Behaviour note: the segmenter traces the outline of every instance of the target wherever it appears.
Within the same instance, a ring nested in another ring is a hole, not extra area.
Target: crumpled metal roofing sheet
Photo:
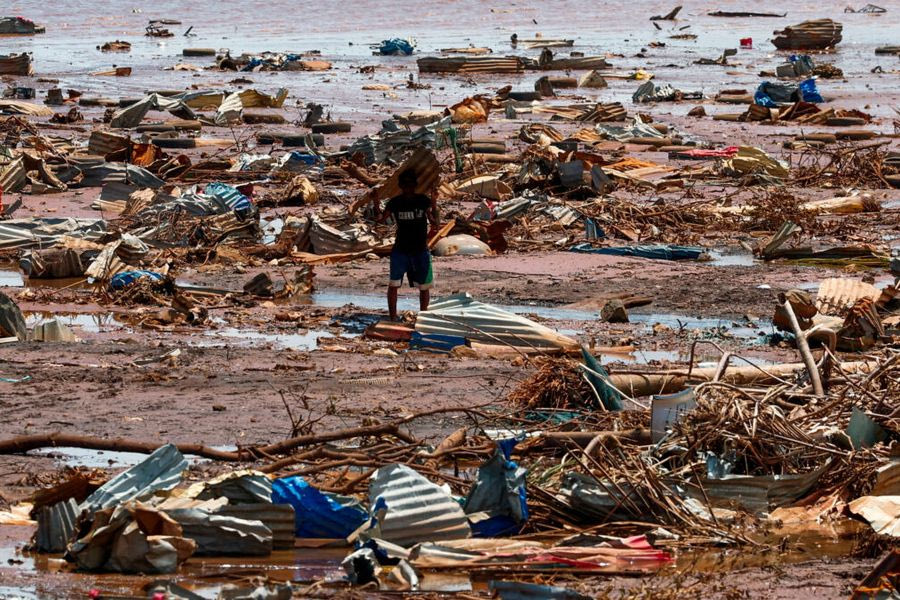
[[[255,503],[249,504],[226,505],[217,510],[216,514],[245,520],[260,521],[272,532],[273,542],[273,549],[281,549],[292,548],[294,544],[295,512],[292,506],[287,504]]]
[[[821,314],[840,317],[845,317],[852,306],[859,300],[863,298],[869,298],[874,301],[880,297],[881,291],[874,286],[857,279],[843,278],[827,278],[820,283],[816,298],[816,307]]]
[[[115,477],[96,490],[81,504],[80,508],[93,512],[132,500],[138,500],[151,496],[155,491],[173,489],[181,480],[181,474],[188,466],[188,462],[174,444],[166,444],[153,452],[143,461]]]
[[[26,175],[26,171],[23,160],[21,157],[0,166],[0,187],[8,193],[18,192],[24,188],[28,181]]]
[[[440,299],[433,303],[428,311],[420,312],[417,318],[415,329],[419,332],[447,335],[453,335],[488,344],[512,345],[516,347],[553,348],[577,348],[578,344],[575,340],[526,318],[475,300],[467,292]]]
[[[4,221],[0,221],[0,249],[25,248],[48,248],[54,246],[65,236],[94,241],[99,240],[106,232],[106,222],[101,219],[49,218],[26,218]]]
[[[75,523],[79,512],[78,503],[71,498],[49,507],[44,507],[39,510],[37,516],[38,525],[35,539],[37,551],[55,553],[64,551],[75,530]]]
[[[377,537],[402,545],[410,545],[418,542],[468,538],[472,534],[467,519],[460,505],[445,491],[406,465],[395,464],[380,468],[373,474],[369,489],[369,497],[373,512],[377,512],[379,503],[383,502],[388,509],[379,523],[380,533]]]

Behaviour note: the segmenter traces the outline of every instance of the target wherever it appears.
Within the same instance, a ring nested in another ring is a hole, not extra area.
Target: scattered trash
[[[76,26],[53,31],[30,54],[31,36],[45,30],[25,17],[0,17],[11,48],[0,59],[0,342],[6,349],[0,395],[9,415],[0,444],[0,520],[29,547],[8,553],[11,582],[0,595],[29,596],[33,562],[43,596],[64,596],[85,587],[77,571],[90,571],[92,596],[267,598],[413,593],[530,598],[584,598],[611,594],[597,576],[645,578],[619,595],[660,595],[652,575],[679,557],[675,580],[694,595],[753,595],[749,582],[777,556],[770,588],[797,589],[793,560],[830,561],[827,574],[860,598],[891,594],[899,560],[890,543],[897,535],[900,294],[896,215],[900,170],[897,110],[868,97],[899,71],[889,63],[899,48],[859,37],[864,21],[891,30],[892,6],[847,6],[849,54],[842,52],[843,26],[828,17],[780,28],[772,37],[776,53],[753,52],[770,12],[664,9],[650,19],[657,40],[607,22],[596,40],[559,30],[560,19],[516,5],[551,34],[506,31],[510,43],[475,46],[498,21],[447,12],[448,31],[418,30],[420,39],[313,35],[323,46],[288,49],[280,31],[247,27],[229,41],[250,50],[206,47],[225,30],[206,17],[187,23],[131,11],[147,27],[137,41],[87,36]],[[396,231],[379,217],[413,171],[416,191],[437,206],[423,243],[433,257],[434,288],[399,296],[397,321],[385,321],[384,279]],[[729,581],[724,591],[704,583],[706,554],[725,551],[730,559],[715,565]],[[851,552],[884,557],[872,572],[849,567]],[[327,31],[348,31],[344,10],[327,12]],[[861,69],[854,61],[874,49],[878,61]],[[681,581],[678,569],[689,562],[697,581]]]

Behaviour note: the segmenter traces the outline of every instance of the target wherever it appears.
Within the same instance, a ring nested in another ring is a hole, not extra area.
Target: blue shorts
[[[404,275],[408,276],[409,284],[423,290],[429,289],[433,280],[433,276],[430,251],[426,250],[419,253],[410,254],[399,252],[392,252],[390,256],[390,287],[401,287]]]

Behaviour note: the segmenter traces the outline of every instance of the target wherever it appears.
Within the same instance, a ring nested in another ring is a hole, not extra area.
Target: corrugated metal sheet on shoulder
[[[376,188],[378,198],[382,199],[394,197],[400,193],[399,182],[399,175],[409,169],[413,170],[418,175],[416,193],[429,194],[433,193],[440,183],[440,166],[433,152],[426,148],[417,148],[392,174],[391,176]]]
[[[418,542],[468,538],[472,534],[467,519],[460,505],[455,501],[439,486],[433,483],[406,465],[395,464],[380,468],[373,474],[369,491],[370,504],[374,510],[380,499],[386,504],[387,510],[379,525],[380,533],[378,537],[394,543],[407,546]]]
[[[475,300],[467,292],[441,299],[431,305],[428,311],[420,312],[416,322],[416,332],[453,335],[488,344],[505,344],[524,348],[531,347],[543,349],[556,348],[570,349],[579,348],[576,341],[549,328],[523,317]]]

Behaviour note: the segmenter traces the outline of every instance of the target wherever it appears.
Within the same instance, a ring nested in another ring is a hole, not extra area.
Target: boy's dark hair
[[[407,169],[400,173],[398,179],[398,183],[402,185],[405,184],[409,184],[413,185],[418,183],[418,175],[414,169]]]

